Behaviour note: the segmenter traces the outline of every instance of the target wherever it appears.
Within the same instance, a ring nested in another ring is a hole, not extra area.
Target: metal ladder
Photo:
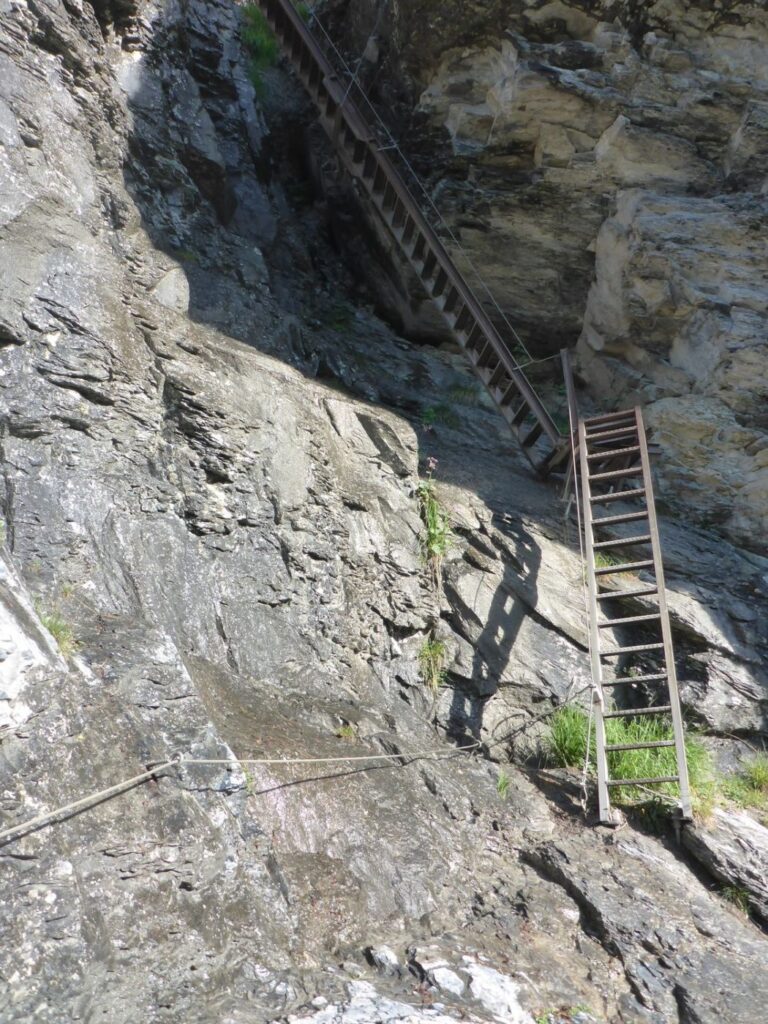
[[[605,824],[617,823],[609,801],[611,788],[677,783],[679,790],[679,810],[683,820],[692,817],[683,725],[679,697],[646,433],[640,407],[578,420],[577,447],[581,494],[581,514],[585,549],[598,782],[599,818]],[[631,779],[611,777],[611,753],[652,748],[675,748],[676,774]],[[671,718],[673,739],[613,744],[606,742],[606,720],[650,715]],[[656,701],[660,691],[666,691],[666,702],[649,706],[616,708],[607,696],[625,695],[640,683],[652,683]],[[604,660],[641,655],[646,664],[641,673],[632,675],[624,666],[616,678],[603,679]],[[604,630],[627,627],[652,634],[639,644],[608,646],[603,642]],[[655,602],[655,611],[623,617],[614,611],[622,600],[641,598]],[[643,572],[644,578],[626,589],[606,588],[606,582],[615,577]],[[622,552],[618,564],[598,564],[599,553]],[[634,511],[611,512],[615,502],[634,501],[639,507]],[[631,524],[630,535],[615,534],[614,528]]]
[[[486,312],[426,218],[380,140],[354,100],[368,101],[357,82],[344,80],[310,28],[289,0],[257,0],[260,8],[319,112],[319,119],[337,149],[346,170],[357,180],[387,227],[399,249],[422,282],[426,292],[441,313],[445,323],[506,420],[534,468],[543,476],[568,459],[569,445],[518,364],[512,350]]]

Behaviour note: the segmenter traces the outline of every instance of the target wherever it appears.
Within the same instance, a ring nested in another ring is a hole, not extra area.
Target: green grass
[[[434,638],[426,639],[419,652],[419,664],[422,677],[431,692],[436,693],[445,682],[446,671],[445,662],[446,647],[444,642]]]
[[[721,789],[725,798],[741,807],[755,810],[761,819],[768,821],[768,753],[762,751],[741,766],[737,773],[726,777],[721,780]]]
[[[337,729],[335,734],[337,738],[348,740],[353,740],[356,736],[356,730],[354,726],[350,724],[343,724]]]
[[[279,48],[278,43],[265,17],[259,8],[253,4],[243,7],[243,14],[241,32],[242,41],[250,57],[249,75],[257,93],[263,92],[263,72],[275,64],[279,55]]]
[[[499,772],[496,786],[498,795],[503,799],[506,799],[509,791],[510,783],[510,778],[502,768]]]
[[[560,766],[583,767],[586,754],[588,717],[580,707],[566,706],[555,712],[551,719],[548,751],[551,761]],[[608,757],[609,773],[612,778],[633,778],[656,777],[676,774],[677,767],[674,747],[609,752]],[[611,744],[637,743],[673,739],[672,725],[666,720],[655,716],[643,716],[636,718],[606,720],[606,743]],[[685,741],[689,775],[692,793],[702,807],[708,806],[712,798],[714,780],[711,758],[703,744],[694,736],[688,735]],[[617,803],[632,803],[647,799],[647,795],[633,787],[620,787],[612,790],[612,798]],[[666,783],[653,787],[654,793],[677,796],[678,788],[676,783]],[[595,767],[594,726],[590,747],[590,766]]]
[[[453,428],[455,428],[459,425],[460,421],[456,414],[448,404],[444,403],[425,407],[422,412],[421,417],[421,422],[423,427],[430,428],[435,425],[440,424]]]
[[[312,15],[311,9],[308,3],[300,2],[294,5],[297,12],[305,23],[309,21]]]
[[[448,389],[446,393],[451,402],[459,405],[470,406],[477,406],[480,402],[480,398],[478,390],[475,386],[455,386]]]
[[[746,889],[736,885],[727,885],[722,888],[721,892],[723,897],[745,915],[749,915],[750,910],[749,893]]]
[[[48,613],[37,607],[38,616],[43,625],[54,638],[63,657],[68,658],[78,649],[79,644],[75,637],[72,627],[56,612]]]
[[[623,564],[625,560],[620,556],[601,550],[596,550],[594,553],[595,568],[607,568]]]

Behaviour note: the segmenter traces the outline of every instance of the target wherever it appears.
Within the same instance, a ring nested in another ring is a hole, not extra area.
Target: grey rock
[[[446,966],[434,967],[429,971],[429,975],[433,982],[438,988],[455,996],[462,996],[466,987],[465,983],[457,973]]]
[[[752,910],[764,920],[768,920],[768,830],[744,811],[729,811],[715,807],[711,820],[705,823],[687,826],[683,832],[684,844],[712,875],[724,885],[734,887],[741,892]]]
[[[399,976],[402,972],[400,962],[397,956],[391,948],[385,945],[375,947],[371,947],[366,950],[366,955],[369,960],[379,971],[385,975]]]

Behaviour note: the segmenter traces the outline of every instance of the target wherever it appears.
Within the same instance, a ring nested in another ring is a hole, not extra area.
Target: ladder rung
[[[603,712],[603,719],[625,717],[633,717],[642,715],[661,714],[669,712],[673,709],[671,705],[662,705],[654,707],[620,710],[609,712]]]
[[[640,588],[634,589],[609,591],[595,595],[598,601],[614,598],[627,598],[645,596],[657,596],[658,590],[654,587]]]
[[[523,402],[514,413],[510,421],[513,425],[518,425],[522,423],[530,413],[530,408],[526,401]]]
[[[602,682],[602,687],[612,687],[622,685],[633,684],[646,681],[656,681],[667,680],[667,673],[653,673],[647,674],[617,678],[611,681]]]
[[[600,657],[611,657],[625,654],[643,652],[653,650],[659,650],[664,648],[664,642],[662,642],[648,644],[614,648],[600,652]]]
[[[588,460],[605,459],[621,455],[626,455],[633,454],[640,451],[640,445],[635,446],[601,451],[586,455]]]
[[[612,492],[608,492],[604,494],[596,495],[590,497],[590,503],[595,504],[618,500],[625,500],[645,495],[645,488],[636,488]]]
[[[647,518],[647,510],[642,510],[636,512],[626,513],[610,516],[596,518],[591,520],[592,526],[604,526],[617,524],[634,521]]]
[[[607,785],[612,787],[625,786],[642,786],[678,782],[680,777],[676,776],[667,776],[651,778],[627,779],[623,779],[607,780]]]
[[[613,538],[609,540],[594,543],[593,548],[597,550],[617,547],[621,547],[635,544],[650,543],[651,539],[650,534]]]
[[[610,439],[622,436],[629,436],[637,433],[635,422],[631,426],[595,433],[586,433],[586,437],[588,441],[597,440],[597,441]]]
[[[663,748],[675,747],[675,739],[670,740],[638,742],[636,743],[610,744],[606,744],[605,749],[606,752]]]
[[[608,628],[623,625],[659,620],[662,616],[658,613],[655,613],[608,620],[609,621],[598,623],[598,628]]]
[[[523,447],[529,447],[540,437],[543,432],[543,428],[540,422],[537,420],[528,432],[520,438],[520,442]]]
[[[617,420],[626,419],[631,419],[635,422],[635,414],[633,410],[622,410],[593,417],[585,418],[583,421],[585,425],[589,425],[612,422]]]
[[[590,475],[588,478],[590,482],[617,479],[623,477],[637,475],[642,473],[642,464],[637,465],[618,470],[614,470],[606,472]]]
[[[625,563],[613,566],[604,567],[595,569],[595,576],[631,571],[634,571],[646,568],[650,568],[654,565],[653,560],[644,560],[635,562]]]

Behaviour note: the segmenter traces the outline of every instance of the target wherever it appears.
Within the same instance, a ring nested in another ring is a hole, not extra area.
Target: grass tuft
[[[445,661],[446,647],[442,640],[432,638],[425,641],[418,654],[421,674],[424,681],[430,690],[435,694],[444,685],[446,676]]]
[[[48,613],[37,608],[38,615],[43,625],[53,637],[56,642],[63,657],[68,658],[75,653],[79,646],[71,626],[56,612]]]
[[[356,738],[356,728],[351,724],[347,723],[338,727],[335,734],[337,738],[350,741]]]
[[[725,885],[721,891],[723,897],[745,915],[749,915],[750,909],[749,892],[745,889],[736,885]]]
[[[503,799],[506,799],[509,791],[510,783],[510,778],[502,768],[499,772],[496,786],[498,795]]]

